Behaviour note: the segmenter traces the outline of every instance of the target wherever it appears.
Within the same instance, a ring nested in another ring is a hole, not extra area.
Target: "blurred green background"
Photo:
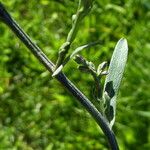
[[[42,66],[27,49],[5,25],[0,22],[0,150],[64,150],[108,150],[108,145],[103,134],[92,118],[83,108],[56,80],[51,78],[50,74]],[[150,0],[109,0],[101,1],[97,0],[91,12],[80,25],[80,29],[76,39],[72,45],[71,50],[79,46],[100,39],[103,45],[85,50],[82,54],[89,60],[93,61],[97,65],[105,60],[109,61],[116,43],[122,37],[126,37],[129,44],[129,55],[125,73],[118,98],[116,122],[114,127],[114,131],[117,137],[121,150],[150,150]],[[50,59],[54,62],[56,61],[58,50],[60,46],[65,40],[68,32],[71,27],[71,17],[76,11],[78,0],[67,1],[63,0],[6,0],[2,1],[15,19],[20,25],[43,50]],[[91,77],[79,72],[75,63],[71,61],[64,70],[68,77],[90,98],[92,98],[91,91],[91,86],[93,82]]]

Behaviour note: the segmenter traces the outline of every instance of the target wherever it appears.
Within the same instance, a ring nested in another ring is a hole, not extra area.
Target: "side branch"
[[[114,134],[112,130],[111,131],[105,119],[102,115],[84,94],[79,90],[76,87],[61,71],[56,77],[57,80],[74,96],[86,109],[92,116],[96,121],[101,128],[107,138],[111,149],[114,150],[119,150],[119,148]],[[6,24],[18,37],[25,45],[46,68],[52,73],[54,72],[55,66],[47,57],[37,45],[33,43],[29,37],[19,26],[12,18],[1,3],[0,4],[0,20]]]

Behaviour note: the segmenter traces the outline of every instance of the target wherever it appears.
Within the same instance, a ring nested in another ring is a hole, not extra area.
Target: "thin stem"
[[[63,73],[59,73],[56,77],[57,80],[81,103],[92,116],[96,121],[106,136],[108,140],[111,150],[119,150],[119,149],[115,136],[113,132],[109,127],[105,119],[102,115],[96,108],[86,97],[81,91],[76,88],[76,87]],[[32,42],[30,38],[26,34],[19,26],[11,17],[2,4],[0,2],[0,18],[4,23],[8,25],[8,26],[28,48],[35,56],[50,72],[54,72],[55,65],[50,61],[37,45]]]
[[[90,0],[79,0],[79,6],[77,11],[75,15],[73,15],[72,20],[72,27],[68,34],[67,38],[65,43],[60,47],[59,52],[58,58],[56,64],[55,71],[62,63],[63,65],[64,59],[65,59],[70,47],[76,36],[79,28],[80,23],[83,19],[89,12],[91,8],[92,4],[92,1]]]
[[[101,84],[100,80],[97,76],[92,70],[91,73],[94,79],[95,87],[95,97],[100,100],[102,97],[102,91]]]

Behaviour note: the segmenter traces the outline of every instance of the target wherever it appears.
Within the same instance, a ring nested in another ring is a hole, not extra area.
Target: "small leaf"
[[[60,65],[54,72],[52,75],[52,77],[54,77],[59,74],[62,70],[63,69],[63,65]]]
[[[99,76],[103,70],[107,67],[107,62],[105,61],[100,64],[99,65],[97,69],[97,75]]]
[[[118,92],[120,84],[123,74],[125,66],[127,60],[128,48],[126,39],[123,38],[119,40],[116,46],[111,59],[110,64],[108,71],[108,76],[107,74],[104,86],[104,90],[103,95],[104,101],[107,106],[106,107],[106,111],[108,112],[105,112],[107,118],[110,124],[110,127],[112,127],[114,123],[115,119],[116,107],[116,99]],[[107,93],[110,98],[108,103],[106,99],[105,98],[104,93]],[[110,109],[112,110],[108,110],[108,108]],[[113,115],[112,113],[113,111]]]
[[[88,48],[92,46],[94,46],[101,43],[99,42],[101,41],[95,41],[97,42],[92,42],[88,44],[81,46],[75,49],[71,55],[70,54],[70,59],[74,57],[76,55],[81,51],[86,48]]]
[[[88,65],[89,69],[95,71],[93,72],[97,72],[95,70],[95,66],[94,63],[90,62],[88,62]]]
[[[81,55],[77,55],[74,57],[74,61],[79,64],[85,64],[86,62],[86,61]]]
[[[102,73],[101,71],[101,76],[106,75],[108,75],[108,71],[103,71]]]

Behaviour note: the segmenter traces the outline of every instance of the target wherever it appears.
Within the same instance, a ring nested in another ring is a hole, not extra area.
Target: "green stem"
[[[72,43],[69,42],[64,43],[60,48],[59,51],[59,55],[56,63],[55,70],[63,63],[67,53],[68,53],[69,47],[70,49],[70,44]]]
[[[75,19],[73,20],[73,24],[71,29],[69,33],[68,32],[67,40],[65,41],[72,43],[74,40],[77,34],[79,27],[80,21],[81,23],[81,18],[83,18],[82,15],[82,11],[78,10],[75,16]]]
[[[92,75],[94,79],[95,83],[95,86],[96,90],[95,88],[96,92],[95,95],[98,100],[99,98],[99,101],[102,97],[102,90],[100,82],[100,80],[94,72],[91,72]]]
[[[87,4],[86,2],[82,2],[86,0],[79,0],[79,6],[77,12],[74,16],[76,17],[74,18],[72,18],[72,27],[69,33],[68,34],[66,41],[60,48],[59,51],[58,60],[57,58],[55,70],[63,63],[65,58],[66,58],[66,56],[68,53],[70,46],[74,40],[77,34],[79,27],[80,23],[83,19],[88,13],[91,10],[88,8],[92,8],[90,7],[92,5],[89,3],[90,6],[87,7],[86,8]]]

